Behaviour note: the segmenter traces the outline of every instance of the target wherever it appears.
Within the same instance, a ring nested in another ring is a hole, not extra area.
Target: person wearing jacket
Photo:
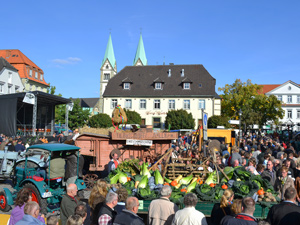
[[[235,217],[230,218],[222,223],[222,225],[257,225],[257,221],[255,217],[253,216],[255,209],[255,202],[251,197],[247,197],[242,200],[242,213],[237,214]]]
[[[270,224],[274,225],[278,225],[282,224],[289,225],[299,224],[300,207],[296,205],[296,195],[297,197],[296,189],[292,187],[288,187],[284,193],[284,201],[278,204],[272,206],[269,211],[267,216],[267,220]],[[285,221],[285,223],[282,222]]]
[[[288,174],[288,168],[286,166],[282,166],[281,171],[281,176],[276,179],[274,187],[275,191],[279,192],[278,193],[278,197],[282,200],[283,200],[284,194],[287,188],[291,187],[295,188],[294,182],[292,178],[287,176]]]
[[[100,209],[98,215],[98,225],[108,225],[113,223],[117,213],[114,209],[118,202],[118,194],[117,194],[114,192],[108,192],[107,196],[106,197],[105,203]]]
[[[17,197],[15,203],[16,206],[15,207],[12,211],[11,213],[9,225],[15,225],[18,221],[22,219],[24,215],[24,208],[26,203],[32,200],[32,198],[30,190],[26,188],[23,188],[18,192]],[[43,223],[45,223],[44,216],[45,215],[40,216],[40,215],[36,218],[39,220]]]
[[[211,213],[211,221],[213,225],[219,225],[222,218],[226,216],[227,215],[231,215],[231,211],[230,207],[232,203],[234,196],[234,194],[232,190],[226,189],[228,190],[225,190],[221,198],[221,199],[220,203],[215,203]]]
[[[264,179],[268,180],[272,185],[274,187],[277,175],[276,177],[276,171],[274,170],[274,166],[272,161],[270,159],[267,163],[267,169],[262,172],[261,177]]]
[[[116,217],[114,221],[113,225],[144,225],[144,223],[142,219],[137,215],[139,204],[139,202],[137,198],[135,197],[128,197],[125,204],[125,209],[119,214]]]
[[[30,202],[27,202],[24,208],[24,213],[25,213],[22,219],[17,222],[16,225],[45,225],[45,223],[40,221],[41,220],[37,219],[39,215],[40,209],[40,208],[37,202],[32,201],[28,201]]]
[[[171,195],[172,191],[171,187],[167,185],[163,186],[160,192],[161,197],[158,199],[153,200],[150,204],[149,209],[148,216],[148,220],[150,225],[169,225],[171,224],[175,214],[178,210],[178,209],[177,205],[170,201],[169,199]]]
[[[74,215],[75,208],[80,204],[82,204],[82,202],[81,202],[74,197],[76,196],[78,191],[77,186],[76,184],[69,184],[67,187],[67,193],[62,199],[60,209],[60,214],[61,224],[64,225],[65,225],[68,219],[71,215]]]

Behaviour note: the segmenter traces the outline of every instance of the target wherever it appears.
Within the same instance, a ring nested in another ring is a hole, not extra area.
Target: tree
[[[210,117],[209,116],[208,123],[208,128],[217,128],[217,126],[224,126],[225,128],[229,128],[230,126],[229,121],[228,123],[228,118],[226,117],[215,115]]]
[[[90,118],[88,123],[90,127],[95,128],[107,128],[112,126],[112,120],[110,116],[106,114],[102,113],[95,115]]]
[[[172,110],[168,111],[165,122],[165,127],[169,127],[169,123],[171,125],[170,129],[172,130],[183,129],[194,129],[195,125],[195,121],[191,113],[189,113],[185,110],[181,109],[179,110]]]
[[[72,129],[80,127],[83,127],[83,125],[87,124],[89,117],[90,113],[89,110],[85,109],[87,110],[82,109],[80,105],[79,106],[80,100],[78,99],[76,99],[72,102],[74,103],[73,110],[71,111],[69,111],[69,128]]]
[[[51,86],[49,82],[49,87],[47,89],[47,93],[50,94],[54,95],[56,90],[56,86]]]
[[[131,111],[126,109],[124,109],[125,112],[128,120],[127,123],[128,124],[141,124],[141,119],[142,121],[140,114],[135,111]]]
[[[279,120],[279,118],[282,119],[284,115],[284,111],[281,107],[281,102],[274,95],[268,96],[264,95],[261,90],[263,87],[256,84],[252,84],[250,79],[246,82],[242,82],[238,78],[232,85],[226,84],[224,88],[219,88],[219,91],[223,91],[222,97],[221,110],[222,116],[226,116],[232,119],[239,120],[239,115],[240,109],[242,113],[241,120],[243,125],[246,130],[249,125],[257,124],[261,126],[265,124],[268,121],[272,121],[276,124]]]

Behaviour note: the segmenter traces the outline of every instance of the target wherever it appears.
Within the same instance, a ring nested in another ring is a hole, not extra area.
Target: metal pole
[[[240,131],[239,139],[239,143],[240,143],[242,138],[241,127],[241,111],[239,114],[239,133]]]
[[[66,105],[65,120],[65,126],[66,128],[65,135],[68,136],[68,129],[69,131],[68,124],[68,120],[69,108],[67,104]]]
[[[35,96],[35,101],[33,107],[33,111],[32,126],[32,136],[36,136],[36,126],[37,110],[37,95],[33,95]]]

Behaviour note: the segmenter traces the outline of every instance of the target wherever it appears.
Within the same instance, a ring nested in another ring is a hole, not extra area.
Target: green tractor
[[[52,212],[60,209],[59,204],[63,196],[66,192],[66,189],[64,181],[64,177],[56,177],[52,178],[50,169],[47,178],[43,178],[41,171],[42,171],[46,174],[45,166],[46,167],[50,168],[51,164],[51,156],[54,154],[58,154],[64,157],[73,154],[77,157],[77,177],[75,181],[79,192],[85,190],[86,186],[83,180],[78,178],[79,172],[79,157],[80,159],[79,150],[80,148],[73,145],[53,143],[49,144],[39,144],[30,146],[25,153],[25,157],[16,161],[14,166],[12,179],[14,184],[13,187],[16,191],[12,193],[8,188],[4,188],[4,192],[0,192],[0,210],[5,211],[10,211],[10,205],[13,205],[18,191],[23,188],[28,188],[32,193],[32,200],[37,202],[40,205],[42,213]]]

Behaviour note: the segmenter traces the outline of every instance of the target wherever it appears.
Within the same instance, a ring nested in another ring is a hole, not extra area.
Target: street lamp
[[[240,108],[239,113],[239,129],[240,137],[239,138],[241,143],[242,138],[241,125],[241,121],[242,111]]]

